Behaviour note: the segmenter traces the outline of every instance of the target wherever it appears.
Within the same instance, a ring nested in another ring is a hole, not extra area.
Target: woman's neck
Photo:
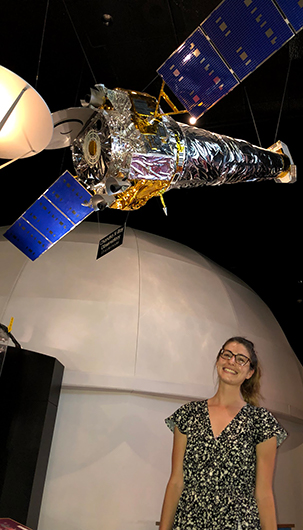
[[[230,385],[227,385],[220,383],[218,389],[216,393],[212,398],[208,400],[209,404],[217,406],[228,407],[242,407],[245,403],[241,394],[240,389],[236,386],[234,387]]]

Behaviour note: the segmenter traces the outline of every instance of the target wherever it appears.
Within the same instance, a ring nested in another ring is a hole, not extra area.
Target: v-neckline
[[[243,410],[248,404],[249,403],[245,403],[238,412],[230,421],[221,431],[217,436],[214,436],[214,433],[210,417],[208,402],[208,400],[205,400],[208,419],[209,424],[211,433],[214,440],[217,440],[226,430],[234,421]]]

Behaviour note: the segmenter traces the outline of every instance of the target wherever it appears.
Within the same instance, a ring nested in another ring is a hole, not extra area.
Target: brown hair
[[[222,349],[226,347],[228,343],[232,342],[236,342],[243,345],[246,349],[250,355],[250,365],[254,372],[252,376],[244,381],[241,386],[241,392],[244,400],[252,405],[257,406],[259,405],[259,400],[261,396],[260,391],[260,383],[261,373],[260,364],[256,353],[254,344],[250,341],[242,337],[232,337],[223,344]],[[216,359],[218,360],[220,353],[220,351]]]

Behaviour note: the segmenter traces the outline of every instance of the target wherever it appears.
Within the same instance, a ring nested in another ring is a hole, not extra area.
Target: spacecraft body
[[[101,84],[92,89],[89,102],[84,104],[91,108],[93,113],[83,129],[71,143],[72,157],[78,180],[93,196],[93,206],[99,208],[107,207],[125,210],[139,209],[153,196],[161,195],[170,189],[235,183],[268,179],[283,179],[288,174],[288,180],[294,180],[293,166],[289,157],[282,152],[281,145],[274,145],[280,152],[260,148],[242,140],[238,140],[177,122],[169,115],[157,111],[157,99],[147,94],[119,89],[109,90]]]
[[[163,194],[170,189],[226,184],[273,179],[277,182],[295,182],[296,170],[287,147],[279,141],[268,149],[262,149],[242,140],[235,139],[176,122],[172,116],[185,111],[197,119],[237,86],[278,50],[292,39],[303,27],[303,15],[302,2],[290,2],[286,0],[223,0],[193,32],[168,58],[157,71],[162,78],[162,86],[158,100],[148,94],[119,88],[109,90],[102,84],[95,85],[88,99],[82,102],[82,107],[60,111],[53,114],[53,137],[45,149],[55,149],[70,146],[76,175],[72,176],[68,171],[61,175],[7,231],[4,236],[33,260],[37,258],[87,217],[92,211],[106,208],[132,210],[140,208],[152,197],[160,196],[166,213]],[[23,93],[17,91],[14,100],[0,123],[1,132]],[[164,91],[165,83],[186,110],[179,111]],[[174,112],[166,113],[159,107],[163,97]],[[10,153],[18,156],[19,150]],[[0,140],[0,150],[5,147]]]
[[[30,258],[35,260],[80,223],[94,210],[102,210],[107,207],[126,211],[140,209],[151,197],[160,196],[166,213],[163,194],[171,189],[274,179],[278,182],[291,182],[295,180],[295,168],[290,157],[284,152],[287,148],[279,142],[268,150],[257,147],[249,143],[176,122],[169,114],[163,113],[159,106],[159,100],[147,94],[121,89],[110,90],[102,85],[96,85],[87,101],[80,108],[68,109],[53,114],[54,130],[52,140],[46,149],[55,149],[70,146],[76,177],[65,171],[5,233],[5,237]]]

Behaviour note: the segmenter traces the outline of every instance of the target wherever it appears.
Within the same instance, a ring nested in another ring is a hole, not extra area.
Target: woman
[[[241,337],[234,337],[225,342],[217,357],[216,364],[219,385],[216,394],[209,400],[191,402],[182,406],[171,416],[165,420],[170,429],[174,432],[174,438],[171,475],[166,490],[161,517],[160,530],[260,530],[277,530],[272,485],[276,448],[287,436],[286,432],[269,411],[258,406],[261,373],[253,343]]]

